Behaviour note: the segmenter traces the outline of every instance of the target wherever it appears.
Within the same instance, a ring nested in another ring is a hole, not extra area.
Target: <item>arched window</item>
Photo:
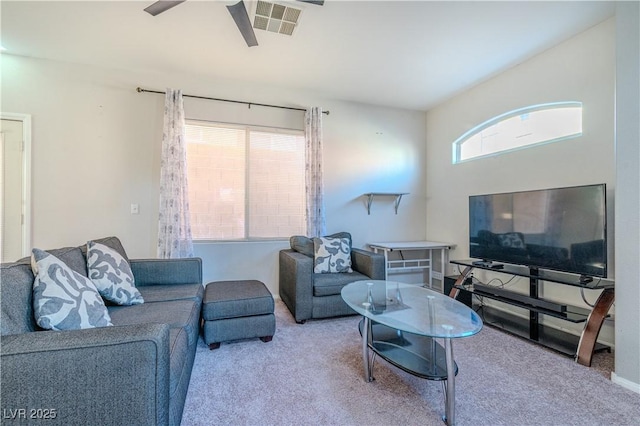
[[[465,133],[453,143],[453,164],[469,160],[541,144],[554,142],[582,135],[582,103],[571,101],[533,105],[515,110],[499,115],[484,122]]]

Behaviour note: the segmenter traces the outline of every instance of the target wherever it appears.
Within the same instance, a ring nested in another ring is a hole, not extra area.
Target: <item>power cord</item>
[[[594,304],[589,303],[586,299],[584,292],[584,287],[580,287],[580,294],[582,299],[585,304],[592,308],[595,306],[595,302]],[[599,277],[598,280],[594,286],[596,288],[598,287],[602,279],[603,278]]]
[[[507,281],[505,282],[498,278],[494,278],[487,282],[482,284],[488,285],[492,285],[493,282],[496,281],[500,283],[497,287],[502,288],[504,288],[515,279],[517,279],[521,278],[521,277],[514,275]]]
[[[586,299],[584,292],[584,288],[580,288],[580,294],[582,299],[585,304],[592,308],[596,307],[595,306],[595,302],[594,304],[589,303]]]
[[[588,301],[587,300],[584,293],[584,289],[582,286],[580,289],[580,294],[582,299],[585,304],[592,308],[596,307],[594,302],[593,304]],[[604,321],[609,321],[613,322],[616,320],[613,318],[604,317]],[[601,278],[597,282],[596,287],[598,286],[601,280]],[[612,306],[615,310],[615,302],[613,302]]]

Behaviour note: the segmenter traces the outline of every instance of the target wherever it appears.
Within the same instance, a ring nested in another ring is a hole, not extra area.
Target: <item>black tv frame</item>
[[[497,193],[469,195],[469,251],[470,257],[481,260],[476,262],[479,266],[483,266],[498,269],[502,267],[498,262],[509,264],[525,266],[532,270],[551,270],[564,273],[580,275],[580,281],[584,284],[592,281],[592,277],[606,278],[608,272],[607,233],[607,192],[605,183],[592,184],[518,191]],[[601,268],[594,268],[591,270],[571,269],[566,264],[558,266],[550,263],[536,262],[535,258],[527,257],[523,251],[521,257],[511,256],[501,256],[505,251],[492,252],[488,250],[484,250],[484,252],[479,252],[477,242],[473,242],[472,205],[472,198],[479,197],[509,195],[527,193],[544,192],[558,190],[588,188],[594,187],[600,187],[602,192],[603,200],[603,241],[602,239],[603,264]]]

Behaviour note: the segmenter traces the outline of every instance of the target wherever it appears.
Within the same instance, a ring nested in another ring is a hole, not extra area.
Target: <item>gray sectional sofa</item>
[[[32,288],[34,280],[28,257],[13,263],[2,264],[0,272],[1,323],[1,406],[4,424],[121,425],[179,425],[181,420],[199,335],[200,316],[203,296],[202,267],[200,258],[168,260],[128,260],[137,286],[144,299],[144,304],[125,306],[106,305],[114,326],[70,331],[41,331],[35,323],[32,302]],[[79,273],[87,277],[86,246],[47,250]],[[108,237],[97,241],[114,249],[128,259],[118,238]]]

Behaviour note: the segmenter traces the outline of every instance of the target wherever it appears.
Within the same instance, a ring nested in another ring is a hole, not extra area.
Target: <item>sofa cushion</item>
[[[176,300],[185,300],[202,301],[204,293],[204,287],[200,284],[165,284],[163,285],[146,285],[138,288],[146,303],[169,301]]]
[[[32,267],[35,277],[33,284],[33,303],[36,322],[41,328],[56,330],[72,330],[108,326],[112,325],[107,309],[97,290],[88,278],[74,271],[62,261],[50,253],[37,249],[32,250]]]
[[[201,258],[183,258],[181,259],[134,259],[130,260],[130,265],[135,278],[136,287],[139,289],[144,286],[172,285],[179,284],[202,284],[202,262]]]
[[[77,247],[63,247],[65,248],[51,249],[46,251],[62,261],[72,270],[84,276],[88,276],[84,249]],[[14,263],[17,263],[31,265],[31,255],[20,259]]]
[[[308,237],[304,236],[296,236],[298,235],[290,237],[290,245],[292,249],[298,252],[306,255],[310,257],[314,257],[314,248],[312,239]]]
[[[371,280],[368,276],[355,271],[350,273],[317,274],[313,274],[313,295],[316,296],[340,295],[342,289],[345,285],[355,281],[364,280]]]
[[[163,323],[168,324],[172,328],[185,328],[189,338],[189,345],[195,344],[197,339],[199,330],[200,302],[192,300],[177,300],[164,302],[146,303],[141,305],[123,306],[109,306],[108,308],[111,319],[114,325],[124,325],[154,323]]]
[[[331,273],[352,272],[351,263],[351,245],[349,240],[345,238],[321,237],[323,238],[313,238],[314,248],[314,273]]]
[[[33,313],[33,305],[32,300],[34,276],[30,264],[26,263],[5,263],[0,266],[0,292],[1,312],[0,323],[2,335],[20,334],[35,331],[37,328]]]
[[[477,234],[477,241],[480,245],[487,246],[499,246],[500,242],[497,235],[487,230],[479,230]]]
[[[262,282],[255,280],[247,280],[243,281],[226,281],[212,282],[207,284],[203,301],[202,316],[204,320],[209,321],[232,318],[269,314],[273,314],[274,310],[274,301],[272,295]]]
[[[115,250],[103,244],[92,241],[87,242],[87,265],[89,277],[100,293],[103,298],[119,305],[129,305],[140,304],[144,302],[143,297],[134,285],[134,277],[127,260]]]

